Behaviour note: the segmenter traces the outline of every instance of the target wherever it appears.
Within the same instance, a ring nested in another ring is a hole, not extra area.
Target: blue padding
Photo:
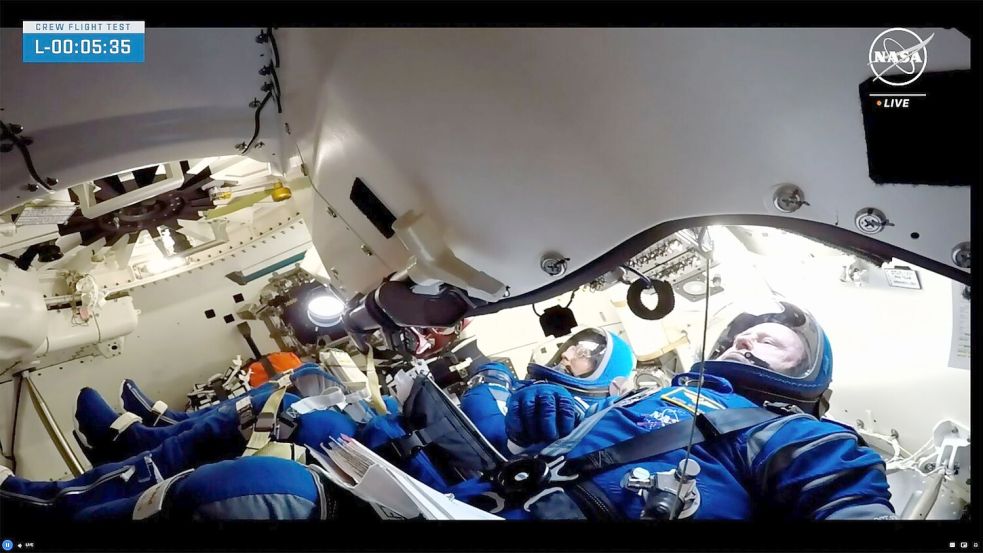
[[[298,426],[290,440],[294,442],[321,452],[320,444],[330,441],[330,438],[338,438],[342,435],[353,436],[357,433],[357,425],[348,415],[329,409],[309,412],[298,417]]]
[[[231,520],[240,519],[282,519],[311,518],[317,515],[318,491],[313,476],[304,465],[291,460],[255,456],[235,459],[203,466],[175,483],[168,492],[169,514],[170,518],[211,519]]]

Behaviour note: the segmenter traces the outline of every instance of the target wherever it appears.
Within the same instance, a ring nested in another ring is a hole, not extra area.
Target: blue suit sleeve
[[[776,513],[795,519],[895,519],[883,461],[874,450],[860,445],[856,434],[848,428],[801,414],[782,418],[753,428],[742,437],[740,452],[747,465],[750,492]]]
[[[514,382],[507,368],[499,363],[488,363],[473,371],[472,377],[481,377],[475,385],[462,395],[461,402],[461,409],[474,424],[481,434],[501,453],[507,457],[512,455],[507,448],[508,437],[506,431],[506,416],[508,399],[512,394]]]

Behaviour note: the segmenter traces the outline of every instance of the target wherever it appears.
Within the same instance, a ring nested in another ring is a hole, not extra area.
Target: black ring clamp
[[[660,320],[670,313],[675,306],[673,286],[668,282],[660,280],[639,278],[631,283],[627,292],[627,304],[633,314],[638,317],[647,320]],[[650,288],[654,289],[658,297],[658,303],[654,309],[649,309],[641,300],[642,291]]]

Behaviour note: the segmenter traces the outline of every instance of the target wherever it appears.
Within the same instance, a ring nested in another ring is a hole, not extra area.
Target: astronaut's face
[[[805,357],[805,345],[800,337],[794,332],[785,326],[777,323],[763,323],[752,327],[735,336],[733,345],[717,358],[721,360],[730,360],[750,364],[756,364],[751,360],[755,358],[760,362],[765,363],[769,369],[778,372],[789,373]],[[748,357],[749,352],[752,357]]]
[[[575,344],[570,346],[565,350],[561,354],[560,364],[564,367],[574,376],[580,377],[589,375],[593,371],[594,367],[589,349],[579,344]]]

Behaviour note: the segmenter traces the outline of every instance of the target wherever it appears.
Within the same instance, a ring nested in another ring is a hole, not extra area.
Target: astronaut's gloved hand
[[[506,419],[506,429],[509,439],[520,446],[528,446],[539,442],[549,443],[565,436],[572,432],[581,419],[582,413],[570,392],[561,386],[547,383],[538,383],[516,390],[509,398]]]

